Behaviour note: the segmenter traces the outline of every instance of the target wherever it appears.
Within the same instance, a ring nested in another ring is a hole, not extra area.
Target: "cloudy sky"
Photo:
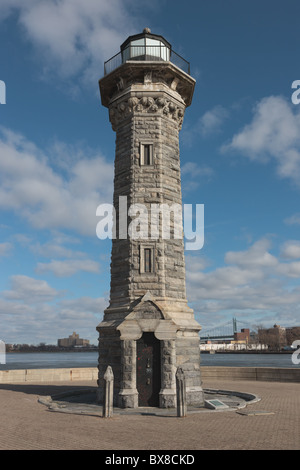
[[[6,84],[6,104],[0,104],[0,338],[7,343],[54,343],[75,331],[96,345],[97,339],[96,326],[100,322],[109,298],[110,240],[98,240],[96,233],[98,204],[111,202],[115,137],[108,119],[107,109],[100,105],[98,81],[103,75],[103,62],[119,51],[119,46],[129,36],[150,27],[153,33],[163,35],[172,45],[174,50],[191,63],[191,74],[197,81],[192,105],[187,109],[181,134],[181,154],[183,203],[205,205],[205,244],[200,251],[186,251],[188,301],[204,330],[230,321],[233,316],[242,322],[239,326],[270,325],[294,326],[300,324],[300,107],[292,97],[294,80],[300,80],[299,57],[299,22],[300,6],[298,0],[188,0],[184,2],[177,0],[37,0],[0,0],[0,79]]]

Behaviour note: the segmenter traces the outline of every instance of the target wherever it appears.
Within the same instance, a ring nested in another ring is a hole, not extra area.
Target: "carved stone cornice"
[[[136,85],[143,85],[147,88],[153,86],[165,86],[174,91],[176,90],[181,99],[184,103],[186,107],[190,105],[192,100],[195,84],[195,80],[191,76],[187,74],[170,62],[127,61],[110,73],[99,80],[99,85],[102,104],[107,107],[110,107],[110,103],[115,100],[122,91]]]
[[[171,99],[162,97],[161,94],[158,96],[153,95],[151,96],[144,96],[141,98],[134,96],[126,99],[118,100],[110,105],[109,110],[109,116],[114,132],[117,128],[119,123],[128,117],[133,115],[135,113],[149,114],[151,113],[161,115],[173,120],[177,123],[179,131],[180,130],[183,122],[185,107],[176,103]]]

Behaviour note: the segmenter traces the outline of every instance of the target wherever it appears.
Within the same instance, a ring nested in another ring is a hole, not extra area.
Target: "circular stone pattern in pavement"
[[[96,389],[82,390],[67,392],[57,395],[42,397],[39,398],[39,403],[46,405],[49,410],[58,412],[102,416],[102,405],[96,404]],[[235,411],[240,410],[251,404],[261,400],[258,396],[250,393],[215,389],[204,389],[204,393],[205,407],[187,407],[187,414],[195,413]],[[177,416],[177,409],[173,408],[168,409],[164,408],[143,407],[135,408],[127,408],[125,409],[114,407],[113,412],[114,415],[125,414],[168,416]]]

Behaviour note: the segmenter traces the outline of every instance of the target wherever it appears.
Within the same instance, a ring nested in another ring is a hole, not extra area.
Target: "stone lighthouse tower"
[[[189,72],[189,64],[174,52],[170,44],[161,36],[154,34],[147,28],[142,33],[129,37],[121,46],[121,51],[105,63],[105,75],[99,82],[102,105],[109,109],[109,118],[116,137],[114,189],[114,236],[112,242],[110,303],[104,314],[103,320],[97,327],[99,334],[99,359],[98,398],[100,402],[103,391],[103,376],[108,365],[112,367],[114,375],[114,403],[121,407],[158,406],[163,408],[176,406],[176,369],[181,366],[185,374],[187,401],[190,405],[201,406],[203,401],[200,372],[199,325],[195,320],[193,311],[186,303],[184,245],[181,212],[182,207],[179,146],[179,132],[182,125],[185,109],[191,104],[195,83]],[[142,213],[148,231],[144,229],[133,237],[130,228],[138,209]],[[167,221],[160,208],[171,209],[163,213],[169,215],[169,237],[165,234]],[[153,217],[153,209],[158,209],[158,218]],[[153,219],[159,222],[153,230]]]

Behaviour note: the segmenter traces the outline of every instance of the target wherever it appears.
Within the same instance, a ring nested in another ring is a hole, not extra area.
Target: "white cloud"
[[[190,177],[195,178],[206,177],[204,178],[211,177],[214,173],[214,172],[212,168],[207,166],[208,165],[198,165],[194,162],[187,162],[182,166],[181,171],[182,176],[188,175]]]
[[[228,118],[229,114],[227,110],[222,105],[218,105],[205,112],[198,122],[198,128],[200,132],[203,136],[209,135],[219,131],[224,121]]]
[[[66,292],[56,290],[45,281],[21,275],[11,277],[10,284],[10,290],[2,292],[0,299],[1,339],[7,343],[19,343],[38,344],[42,342],[57,344],[57,339],[67,336],[75,330],[81,337],[89,339],[96,344],[97,336],[96,327],[101,320],[104,310],[109,302],[104,298],[81,297],[70,299],[64,298]]]
[[[223,146],[223,151],[235,151],[243,154],[253,161],[266,162],[272,160],[275,162],[278,175],[283,178],[288,178],[299,187],[300,183],[300,113],[297,107],[292,105],[282,97],[278,96],[271,96],[261,100],[255,107],[252,122],[244,127],[238,134],[234,135],[230,143]]]
[[[198,165],[194,162],[188,162],[183,165],[181,169],[182,181],[182,188],[183,192],[191,191],[195,191],[203,182],[209,182],[214,175],[214,170],[210,167],[206,165]]]
[[[48,154],[44,153],[31,142],[27,141],[24,137],[9,130],[0,128],[0,208],[8,210],[12,209],[36,228],[58,229],[63,228],[72,229],[83,235],[94,235],[97,223],[96,209],[100,203],[112,201],[113,164],[106,161],[104,157],[98,153],[94,154],[87,148],[85,153],[89,156],[77,161],[74,151],[74,164],[67,169],[64,174],[51,167],[52,159],[51,148]],[[82,149],[78,152],[81,156]]]
[[[1,326],[1,339],[5,338],[4,337],[4,333],[9,323],[16,323],[15,315],[25,316],[26,317],[33,313],[33,308],[29,305],[24,304],[23,302],[14,302],[0,297],[0,304]],[[5,321],[3,319],[5,315]],[[2,293],[5,295],[5,292]]]
[[[196,122],[189,126],[185,124],[184,125],[181,136],[181,139],[184,144],[189,146],[199,135],[204,138],[214,135],[220,132],[225,121],[229,117],[230,113],[227,109],[220,105],[217,105],[211,109],[207,111],[201,116],[200,116]]]
[[[85,256],[85,253],[79,251],[75,251],[62,245],[57,243],[53,240],[42,244],[38,242],[30,246],[31,251],[36,254],[43,257],[50,258],[56,257],[63,258],[80,258]]]
[[[32,303],[37,303],[50,301],[59,296],[59,291],[51,287],[46,281],[42,280],[35,279],[28,276],[22,275],[13,275],[11,281],[11,291],[4,291],[3,294],[4,298],[8,300],[30,301]]]
[[[293,262],[281,264],[278,268],[278,273],[285,275],[286,277],[299,279],[300,277],[300,261],[295,261]]]
[[[278,263],[276,257],[272,255],[267,251],[271,245],[270,241],[266,239],[262,239],[252,245],[249,249],[245,251],[235,252],[227,252],[225,256],[225,262],[229,264],[235,264],[240,267],[244,268],[253,267],[275,267]]]
[[[5,243],[0,243],[0,257],[2,256],[6,256],[11,252],[13,245],[9,242],[3,242]]]
[[[27,235],[21,233],[17,233],[13,235],[13,240],[22,246],[26,247],[27,246],[31,243],[32,239]]]
[[[71,276],[80,271],[95,273],[99,273],[99,263],[92,260],[73,260],[53,260],[49,263],[38,263],[36,269],[37,274],[42,274],[46,272],[52,272],[55,276],[60,277],[67,277]]]
[[[276,320],[284,325],[299,324],[300,287],[297,281],[300,276],[300,261],[294,261],[297,253],[295,252],[296,244],[286,243],[281,248],[281,253],[290,254],[290,260],[282,263],[271,251],[271,242],[267,239],[262,239],[252,244],[246,251],[232,252],[225,253],[225,266],[210,270],[206,269],[206,265],[199,262],[202,256],[191,256],[186,258],[187,274],[186,272],[188,299],[191,302],[201,324],[203,319],[207,323],[201,326],[206,328],[211,325],[211,317],[207,317],[208,313],[214,313],[213,319],[215,323],[215,315],[220,316],[220,323],[224,322],[224,318],[228,318],[228,312],[233,316],[247,316],[254,319],[259,312],[261,322],[271,317],[273,322]]]
[[[119,51],[119,47],[129,35],[141,31],[136,31],[136,24],[138,20],[135,15],[131,15],[131,8],[136,4],[136,0],[84,0],[62,0],[58,1],[40,0],[1,0],[0,7],[0,20],[8,17],[11,13],[15,13],[26,38],[38,52],[44,64],[44,76],[56,74],[66,79],[79,73],[85,83],[96,83],[103,71],[103,62]]]
[[[61,311],[63,315],[71,315],[76,316],[80,315],[85,312],[90,314],[91,313],[97,315],[103,315],[104,310],[108,305],[108,301],[102,297],[100,298],[81,297],[81,298],[74,299],[64,300],[60,303]]]
[[[285,242],[281,250],[281,255],[283,258],[292,259],[299,259],[300,257],[300,241],[298,240],[292,240]]]
[[[300,213],[296,213],[289,217],[284,220],[284,222],[288,225],[300,225]]]

